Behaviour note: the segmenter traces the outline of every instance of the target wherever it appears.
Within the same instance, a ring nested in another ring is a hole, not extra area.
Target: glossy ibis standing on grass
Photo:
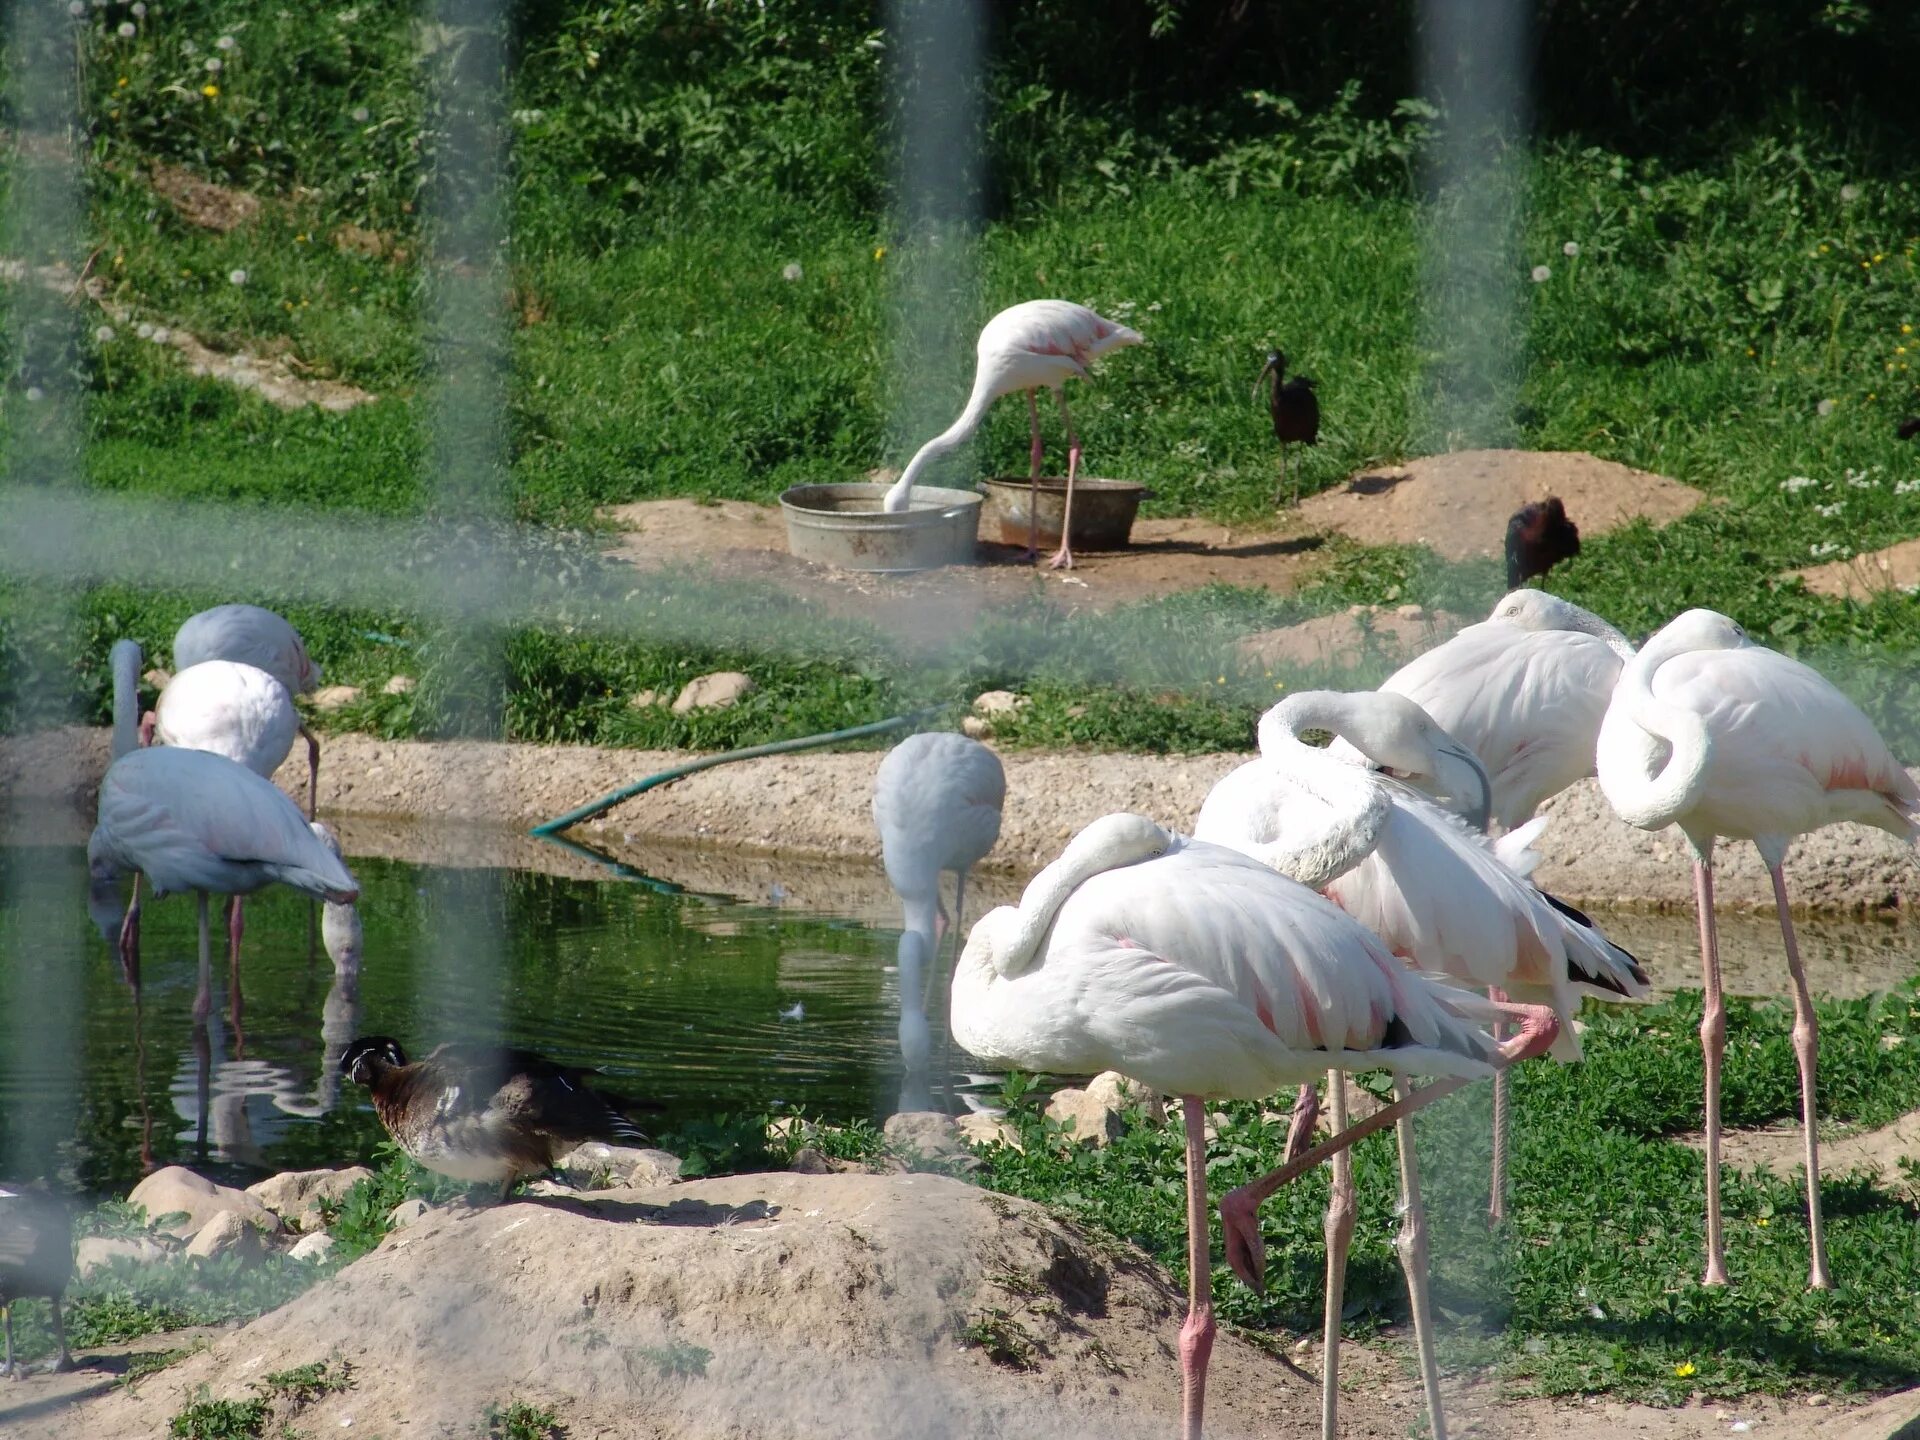
[[[1579,528],[1569,519],[1559,496],[1549,496],[1545,500],[1526,504],[1509,519],[1505,542],[1508,589],[1517,589],[1530,578],[1546,576],[1554,565],[1578,556],[1580,552]]]
[[[1314,388],[1318,382],[1303,375],[1286,378],[1287,357],[1278,349],[1270,351],[1254,390],[1255,398],[1271,377],[1269,401],[1273,430],[1281,448],[1281,486],[1274,497],[1276,506],[1282,503],[1281,496],[1287,492],[1287,446],[1289,441],[1317,445],[1320,414]],[[1298,503],[1298,487],[1296,481],[1287,503]]]
[[[73,1367],[63,1323],[62,1303],[73,1272],[73,1238],[70,1212],[60,1199],[26,1186],[0,1181],[0,1329],[4,1329],[4,1363],[0,1363],[0,1376],[17,1377],[12,1328],[12,1302],[22,1298],[45,1298],[50,1302],[52,1323],[58,1354],[52,1368],[63,1371]]]
[[[1920,435],[1920,416],[1909,416],[1901,421],[1896,430],[1897,438],[1904,440],[1913,439],[1916,435]]]

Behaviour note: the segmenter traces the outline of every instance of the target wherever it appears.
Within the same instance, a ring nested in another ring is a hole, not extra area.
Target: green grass
[[[567,1432],[560,1423],[556,1412],[515,1399],[503,1407],[492,1403],[488,1404],[483,1414],[484,1434],[488,1440],[563,1440]]]
[[[1703,1160],[1673,1138],[1700,1126],[1699,995],[1685,994],[1658,1005],[1614,1012],[1589,1006],[1583,1065],[1528,1064],[1514,1074],[1510,1218],[1490,1231],[1484,1218],[1489,1154],[1487,1086],[1438,1104],[1418,1121],[1445,1361],[1452,1366],[1491,1366],[1516,1392],[1605,1394],[1675,1404],[1692,1394],[1869,1390],[1915,1383],[1920,1351],[1920,1194],[1910,1177],[1885,1183],[1828,1172],[1824,1185],[1830,1259],[1840,1290],[1808,1293],[1805,1212],[1800,1186],[1763,1172],[1728,1171],[1723,1188],[1732,1287],[1710,1290],[1695,1283],[1703,1258]],[[1071,1143],[1037,1111],[1030,1088],[1009,1091],[1024,1150],[989,1147],[989,1185],[1050,1203],[1106,1232],[1140,1244],[1184,1281],[1183,1142],[1178,1128],[1133,1123],[1122,1139],[1103,1151]],[[1875,1126],[1920,1105],[1920,1003],[1911,989],[1877,1000],[1821,1003],[1820,1108],[1826,1124]],[[1322,1284],[1324,1171],[1280,1191],[1262,1210],[1269,1255],[1268,1293],[1257,1297],[1216,1262],[1216,1302],[1225,1318],[1256,1331],[1301,1332],[1317,1329]],[[1398,1188],[1391,1135],[1367,1140],[1354,1150],[1359,1213],[1348,1281],[1350,1335],[1405,1318],[1405,1285],[1392,1246]],[[1797,1117],[1797,1083],[1784,1004],[1732,1004],[1723,1110],[1729,1127],[1760,1126]],[[1286,1117],[1236,1103],[1209,1148],[1208,1181],[1213,1198],[1280,1162]]]

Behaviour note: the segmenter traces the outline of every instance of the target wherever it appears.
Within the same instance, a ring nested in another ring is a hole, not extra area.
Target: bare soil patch
[[[1365,544],[1422,544],[1451,561],[1502,554],[1507,520],[1523,504],[1557,494],[1584,538],[1604,534],[1642,516],[1660,526],[1686,515],[1706,498],[1701,492],[1673,480],[1582,452],[1532,452],[1513,450],[1477,450],[1430,456],[1356,476],[1341,487],[1309,497],[1297,508],[1300,521],[1316,530],[1332,530]]]
[[[190,224],[219,233],[228,233],[258,216],[263,208],[262,202],[250,193],[209,182],[178,166],[155,163],[149,175],[150,187]]]
[[[1901,541],[1883,549],[1788,572],[1788,578],[1801,579],[1811,593],[1865,603],[1895,591],[1911,591],[1920,585],[1920,538]]]
[[[1308,667],[1350,669],[1375,656],[1396,664],[1447,639],[1464,623],[1461,617],[1411,604],[1395,608],[1355,605],[1344,611],[1244,637],[1235,647],[1244,660],[1273,669]]]
[[[1880,1128],[1831,1137],[1821,1134],[1820,1165],[1823,1174],[1834,1176],[1863,1171],[1884,1181],[1899,1178],[1901,1159],[1920,1158],[1920,1111],[1911,1112]],[[1762,1129],[1738,1129],[1722,1132],[1722,1157],[1727,1164],[1751,1169],[1763,1168],[1789,1178],[1804,1168],[1804,1135],[1798,1123],[1784,1123]],[[1704,1134],[1683,1136],[1685,1144],[1704,1150]]]

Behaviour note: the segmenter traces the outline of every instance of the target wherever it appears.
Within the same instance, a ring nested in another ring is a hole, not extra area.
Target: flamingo
[[[1501,1063],[1535,1054],[1551,1042],[1557,1023],[1548,1011],[1518,1006],[1523,1033],[1502,1048],[1455,1010],[1452,993],[1401,966],[1365,928],[1301,885],[1230,849],[1178,836],[1142,816],[1116,813],[1089,824],[1026,888],[1018,907],[998,906],[973,926],[952,983],[952,1031],[963,1046],[986,1063],[1073,1074],[1115,1069],[1154,1091],[1182,1096],[1187,1151],[1189,1312],[1181,1333],[1184,1438],[1200,1440],[1207,1363],[1214,1333],[1205,1182],[1205,1101],[1264,1096],[1333,1066],[1453,1077],[1383,1110],[1221,1201],[1229,1264],[1256,1286],[1265,1270],[1256,1206],[1278,1187],[1326,1157]]]
[[[202,1026],[211,1008],[208,893],[240,896],[278,881],[322,901],[343,904],[358,900],[358,886],[344,864],[311,829],[296,805],[274,785],[238,763],[214,752],[164,746],[133,751],[112,763],[101,783],[97,822],[88,843],[89,877],[97,883],[129,870],[145,876],[157,895],[192,889],[198,895],[199,963],[194,1018]],[[138,886],[120,929],[120,954],[129,982],[138,987]],[[238,969],[233,975],[237,1027]]]
[[[1069,440],[1069,462],[1060,548],[1048,562],[1052,568],[1071,568],[1070,527],[1073,487],[1083,452],[1064,397],[1064,382],[1072,377],[1090,378],[1088,363],[1110,350],[1142,342],[1141,334],[1083,306],[1062,300],[1036,300],[1013,305],[992,317],[978,336],[976,373],[972,391],[963,412],[949,428],[923,444],[883,499],[883,510],[892,513],[908,510],[912,488],[926,465],[970,438],[996,399],[1023,390],[1027,396],[1031,433],[1030,468],[1030,538],[1026,559],[1037,559],[1038,538],[1037,495],[1043,451],[1035,393],[1043,387],[1055,391]]]
[[[175,674],[208,660],[227,660],[248,664],[271,675],[285,687],[290,697],[314,691],[321,678],[320,667],[312,661],[297,630],[279,614],[255,605],[234,603],[213,607],[190,616],[176,632],[172,646]],[[298,734],[306,740],[309,763],[308,819],[317,815],[318,738],[304,722],[296,717]]]
[[[929,967],[937,963],[941,942],[950,924],[940,898],[939,881],[943,870],[956,873],[954,925],[963,934],[966,873],[991,850],[999,835],[1006,786],[1003,766],[993,751],[973,739],[951,732],[924,732],[907,738],[886,755],[876,775],[872,814],[882,842],[884,862],[889,881],[902,900],[904,926],[897,963],[901,996],[900,1045],[908,1074],[925,1075],[930,1055],[930,1038],[925,1013]]]
[[[1296,693],[1269,710],[1258,724],[1261,757],[1232,771],[1209,793],[1194,827],[1195,837],[1228,846],[1321,891],[1410,965],[1549,1007],[1560,1022],[1555,1057],[1577,1061],[1581,1049],[1571,1023],[1581,990],[1617,998],[1644,998],[1650,987],[1635,958],[1607,941],[1583,916],[1540,892],[1505,857],[1527,864],[1534,858],[1526,848],[1544,820],[1495,844],[1409,785],[1304,742],[1305,730],[1326,730],[1345,739],[1360,757],[1392,773],[1430,777],[1475,760],[1411,700],[1389,693]],[[1400,1127],[1405,1223],[1401,1252],[1412,1298],[1416,1340],[1435,1437],[1445,1438],[1426,1294],[1426,1238],[1411,1124]],[[1336,1434],[1339,1335],[1345,1262],[1354,1216],[1350,1163],[1344,1154],[1333,1161],[1333,1190],[1327,1223],[1326,1368],[1323,1377],[1323,1434]],[[1310,1132],[1317,1105],[1311,1083],[1302,1086],[1291,1146]],[[1344,1127],[1344,1086],[1337,1073],[1328,1076],[1334,1129]],[[1495,1146],[1494,1194],[1503,1189],[1500,1146]]]
[[[1790,915],[1783,866],[1793,838],[1843,820],[1878,827],[1911,844],[1920,834],[1920,790],[1858,707],[1814,669],[1751,641],[1737,623],[1717,612],[1696,608],[1680,615],[1651,637],[1622,673],[1601,727],[1596,758],[1601,790],[1626,822],[1651,832],[1676,823],[1692,848],[1705,997],[1701,1035],[1705,1065],[1707,1227],[1705,1285],[1727,1284],[1719,1196],[1719,1088],[1725,1040],[1725,1018],[1713,912],[1712,854],[1717,838],[1752,840],[1770,874],[1793,990],[1793,1039],[1801,1084],[1811,1257],[1809,1288],[1833,1288],[1824,1246],[1816,1125],[1817,1022]]]
[[[1412,699],[1449,734],[1475,751],[1491,777],[1491,820],[1507,830],[1524,824],[1546,799],[1594,772],[1594,752],[1601,721],[1622,665],[1634,655],[1626,636],[1598,616],[1541,590],[1519,588],[1497,602],[1487,620],[1468,627],[1396,671],[1378,688]],[[1352,748],[1336,741],[1336,752],[1355,759]]]

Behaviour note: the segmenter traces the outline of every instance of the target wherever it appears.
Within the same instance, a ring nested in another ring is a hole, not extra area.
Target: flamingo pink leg
[[[1793,987],[1795,1018],[1792,1033],[1801,1082],[1811,1255],[1809,1289],[1821,1290],[1834,1289],[1828,1267],[1824,1237],[1816,1118],[1817,1022],[1791,919],[1783,871],[1778,863],[1769,866]]]
[[[137,743],[140,748],[147,748],[152,746],[157,725],[157,714],[153,711],[146,711],[137,725]]]
[[[141,874],[134,872],[131,898],[120,928],[118,940],[118,952],[123,968],[123,973],[129,985],[138,993],[140,980],[139,930]]]
[[[1261,1178],[1228,1192],[1220,1204],[1228,1264],[1245,1283],[1259,1291],[1264,1285],[1265,1249],[1258,1222],[1258,1206],[1279,1188],[1344,1149],[1473,1082],[1457,1077],[1435,1082],[1357,1122]],[[1547,1007],[1512,1005],[1505,1009],[1521,1022],[1518,1035],[1501,1045],[1495,1065],[1500,1068],[1546,1053],[1559,1031],[1558,1019]]]
[[[1493,1084],[1492,1149],[1489,1213],[1489,1220],[1496,1223],[1504,1219],[1508,1132],[1508,1079],[1503,1070],[1495,1075]],[[1507,995],[1497,987],[1488,987],[1488,998],[1497,1004],[1507,1001]],[[1504,1021],[1496,1021],[1491,1030],[1496,1041],[1503,1041],[1506,1037]]]
[[[1289,1159],[1295,1158],[1307,1148],[1315,1131],[1320,1113],[1320,1108],[1317,1084],[1309,1083],[1300,1087],[1290,1119],[1285,1155]],[[1342,1119],[1333,1122],[1336,1131],[1346,1122]],[[1340,1113],[1344,1116],[1344,1106]]]
[[[1081,446],[1075,430],[1062,392],[1056,392],[1069,440],[1069,462],[1062,523],[1060,548],[1048,561],[1050,568],[1073,568],[1073,559],[1070,548],[1071,518],[1074,486],[1082,453]]]
[[[1185,1130],[1188,1195],[1189,1313],[1180,1333],[1180,1352],[1183,1381],[1183,1440],[1201,1440],[1206,1374],[1216,1328],[1211,1305],[1211,1257],[1206,1192],[1205,1108],[1199,1096],[1185,1096],[1182,1101]]]
[[[1029,543],[1021,559],[1031,562],[1038,558],[1038,487],[1043,461],[1043,448],[1035,390],[1025,391],[1029,413],[1031,436],[1030,456]]]
[[[1340,1150],[1331,1160],[1331,1194],[1324,1227],[1327,1253],[1323,1319],[1322,1440],[1338,1440],[1339,1377],[1346,1265],[1356,1218],[1356,1209],[1350,1150]],[[1328,1075],[1329,1122],[1336,1135],[1347,1128],[1346,1083],[1344,1074],[1336,1069]]]
[[[235,1034],[237,1052],[244,1049],[244,1036],[242,1027],[243,1003],[240,982],[240,948],[244,927],[242,898],[236,895],[230,898],[229,921],[230,1002],[231,1021]]]
[[[1727,1284],[1720,1204],[1720,1078],[1725,1045],[1726,1023],[1717,952],[1717,937],[1713,911],[1713,885],[1710,850],[1697,856],[1693,865],[1703,971],[1704,1012],[1700,1030],[1705,1068],[1706,1237],[1707,1257],[1703,1283],[1709,1286]]]
[[[1433,1440],[1448,1440],[1432,1329],[1429,1284],[1429,1252],[1411,1113],[1396,1121],[1401,1177],[1402,1229],[1396,1244],[1407,1280],[1419,1362]],[[1405,1102],[1413,1093],[1405,1077],[1395,1077],[1396,1101]]]
[[[318,770],[320,746],[317,737],[304,722],[299,725],[299,732],[306,740],[310,768],[308,818],[310,822],[317,817]]]
[[[195,1028],[203,1032],[211,1012],[211,948],[208,897],[204,890],[197,893],[198,905],[198,980],[192,1015]]]

